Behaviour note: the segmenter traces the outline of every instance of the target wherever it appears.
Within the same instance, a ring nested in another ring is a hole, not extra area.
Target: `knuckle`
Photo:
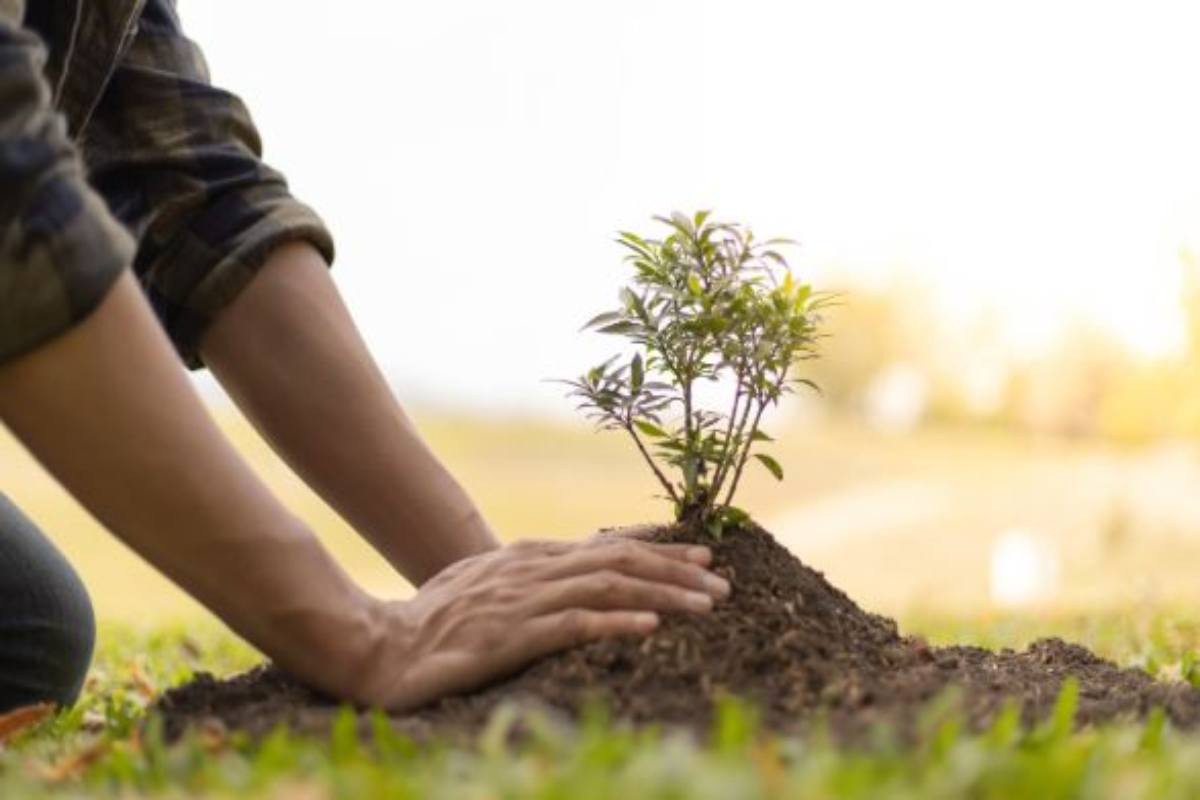
[[[640,560],[642,553],[640,549],[637,545],[627,542],[621,542],[613,546],[612,562],[617,568],[623,571],[627,571],[633,568]]]
[[[527,594],[523,587],[512,583],[505,583],[497,592],[496,598],[499,603],[506,605],[512,605],[522,600]]]
[[[486,602],[490,599],[496,585],[496,581],[483,581],[462,591],[456,599],[456,602],[469,607],[473,607]]]
[[[609,595],[621,590],[623,582],[621,576],[617,572],[610,570],[602,570],[599,572],[595,573],[592,579],[592,587],[594,592],[599,595]]]
[[[510,555],[526,555],[538,551],[540,543],[536,540],[530,539],[523,539],[512,543],[506,549]]]
[[[583,635],[587,633],[589,622],[589,615],[582,609],[574,608],[563,612],[563,626],[570,632],[575,635]]]
[[[545,567],[545,559],[527,559],[512,565],[510,574],[513,580],[522,582],[526,582]]]

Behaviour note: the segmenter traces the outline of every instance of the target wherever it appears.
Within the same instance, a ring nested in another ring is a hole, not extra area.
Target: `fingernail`
[[[710,562],[712,555],[708,547],[691,547],[686,551],[685,556],[688,561],[699,564],[706,564]]]
[[[693,611],[702,612],[710,611],[713,606],[713,601],[711,596],[696,592],[687,592],[685,601],[687,606]]]
[[[703,580],[706,589],[720,597],[724,597],[728,596],[731,590],[729,582],[723,578],[711,573],[706,573]]]
[[[640,612],[634,614],[633,621],[636,627],[642,630],[647,631],[654,629],[658,623],[658,615],[652,612]]]

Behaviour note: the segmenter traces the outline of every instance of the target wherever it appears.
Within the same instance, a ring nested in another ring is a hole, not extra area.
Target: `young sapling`
[[[748,520],[747,513],[731,504],[745,465],[752,456],[780,481],[784,473],[776,458],[755,448],[774,440],[759,427],[764,411],[800,385],[817,388],[811,380],[791,374],[798,363],[815,358],[822,310],[832,301],[831,295],[815,293],[810,285],[797,281],[778,246],[795,243],[781,238],[756,243],[751,230],[739,224],[712,222],[708,210],[689,216],[679,213],[653,218],[670,229],[662,239],[644,238],[632,232],[620,232],[617,242],[629,251],[624,260],[635,269],[631,284],[619,290],[619,308],[596,315],[581,328],[626,337],[634,346],[634,355],[627,361],[617,354],[568,383],[580,409],[602,429],[626,430],[673,505],[676,521],[700,525],[713,536]],[[698,408],[697,382],[733,380],[732,407],[725,413]],[[680,480],[669,479],[663,467],[676,471]]]

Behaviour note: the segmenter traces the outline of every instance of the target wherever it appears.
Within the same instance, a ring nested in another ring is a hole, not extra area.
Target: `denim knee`
[[[47,662],[52,680],[51,699],[63,706],[71,705],[78,699],[92,662],[96,635],[95,617],[90,597],[78,574],[64,561],[65,570],[60,573],[53,587],[56,603],[46,622],[48,631]]]
[[[95,641],[95,620],[91,601],[79,576],[53,544],[4,496],[0,494],[0,711],[37,702],[50,701],[66,706],[74,703],[80,692],[90,665]]]

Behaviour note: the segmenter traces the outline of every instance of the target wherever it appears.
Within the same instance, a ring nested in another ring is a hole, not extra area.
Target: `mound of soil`
[[[1023,652],[994,652],[972,647],[931,647],[918,638],[900,636],[893,620],[865,612],[820,574],[801,563],[761,528],[752,524],[713,543],[714,569],[732,581],[733,594],[708,615],[668,614],[650,637],[602,640],[542,659],[515,675],[476,692],[447,698],[395,719],[398,728],[417,737],[476,732],[502,702],[518,702],[573,717],[593,699],[604,701],[613,716],[636,724],[658,723],[706,732],[712,720],[715,699],[724,692],[750,699],[760,707],[763,726],[781,732],[800,732],[818,715],[828,720],[835,734],[850,741],[859,737],[882,721],[911,737],[924,708],[948,687],[958,687],[959,708],[968,727],[978,730],[990,724],[1009,699],[1019,704],[1026,725],[1049,715],[1065,677],[1076,676],[1080,686],[1076,724],[1141,717],[1160,705],[1175,725],[1186,729],[1200,724],[1200,693],[1185,683],[1157,683],[1140,670],[1122,669],[1082,648],[1053,638],[1036,642]],[[305,688],[274,667],[265,666],[224,681],[200,674],[193,682],[164,694],[157,703],[171,738],[192,724],[218,722],[225,727],[260,736],[281,722],[303,732],[326,732],[337,706],[329,699]],[[659,541],[701,541],[698,535],[679,525],[659,527],[651,537]]]

